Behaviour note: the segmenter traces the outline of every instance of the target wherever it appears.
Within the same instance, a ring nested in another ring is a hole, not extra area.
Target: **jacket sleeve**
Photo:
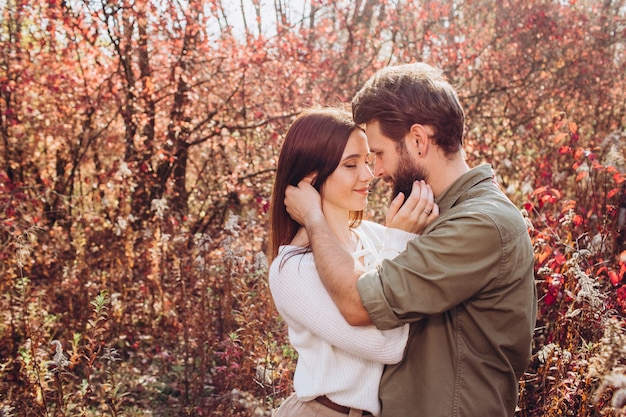
[[[357,284],[362,301],[375,325],[381,329],[388,329],[419,320],[426,316],[442,313],[467,300],[499,276],[500,262],[502,258],[502,244],[497,227],[489,217],[479,213],[475,213],[444,222],[427,234],[420,236],[409,242],[406,250],[392,260],[386,260],[377,268],[362,275]]]

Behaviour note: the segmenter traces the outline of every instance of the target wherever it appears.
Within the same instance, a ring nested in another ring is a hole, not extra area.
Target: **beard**
[[[392,201],[401,191],[404,195],[404,202],[411,193],[414,181],[426,180],[426,174],[423,168],[417,165],[403,152],[400,157],[396,171],[392,179]]]

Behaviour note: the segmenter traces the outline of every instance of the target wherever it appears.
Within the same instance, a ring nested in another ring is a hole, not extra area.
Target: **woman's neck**
[[[356,249],[358,239],[349,226],[350,219],[348,211],[338,211],[327,207],[323,207],[323,211],[327,222],[329,226],[337,238],[342,247],[344,247],[348,252],[353,253]],[[301,227],[292,240],[290,244],[296,246],[307,246],[309,242],[305,227]]]
[[[349,226],[350,219],[349,212],[343,210],[339,211],[328,207],[323,207],[323,211],[327,222],[337,238],[339,242],[347,251],[352,252],[356,251],[356,237]]]

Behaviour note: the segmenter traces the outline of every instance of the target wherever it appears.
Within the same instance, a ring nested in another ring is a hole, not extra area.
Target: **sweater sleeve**
[[[408,243],[419,235],[398,229],[390,228],[386,228],[385,230],[383,247],[379,255],[377,264],[381,264],[384,259],[392,259],[394,258],[406,249]]]
[[[363,243],[364,247],[370,250],[375,260],[367,269],[371,269],[381,264],[383,260],[389,259],[393,259],[407,248],[407,244],[419,235],[398,229],[386,227],[370,221],[363,221],[357,232]]]
[[[312,253],[304,255],[296,255],[282,263],[283,256],[277,257],[272,264],[269,277],[271,290],[277,309],[289,326],[301,332],[311,332],[326,340],[332,345],[362,358],[387,364],[398,363],[402,358],[408,335],[408,326],[387,330],[379,330],[372,326],[352,326],[346,322],[324,287],[317,273]]]

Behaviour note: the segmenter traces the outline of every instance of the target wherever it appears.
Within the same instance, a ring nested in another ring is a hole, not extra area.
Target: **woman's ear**
[[[304,177],[303,180],[306,181],[313,186],[315,185],[315,182],[317,178],[317,172],[313,172]]]

